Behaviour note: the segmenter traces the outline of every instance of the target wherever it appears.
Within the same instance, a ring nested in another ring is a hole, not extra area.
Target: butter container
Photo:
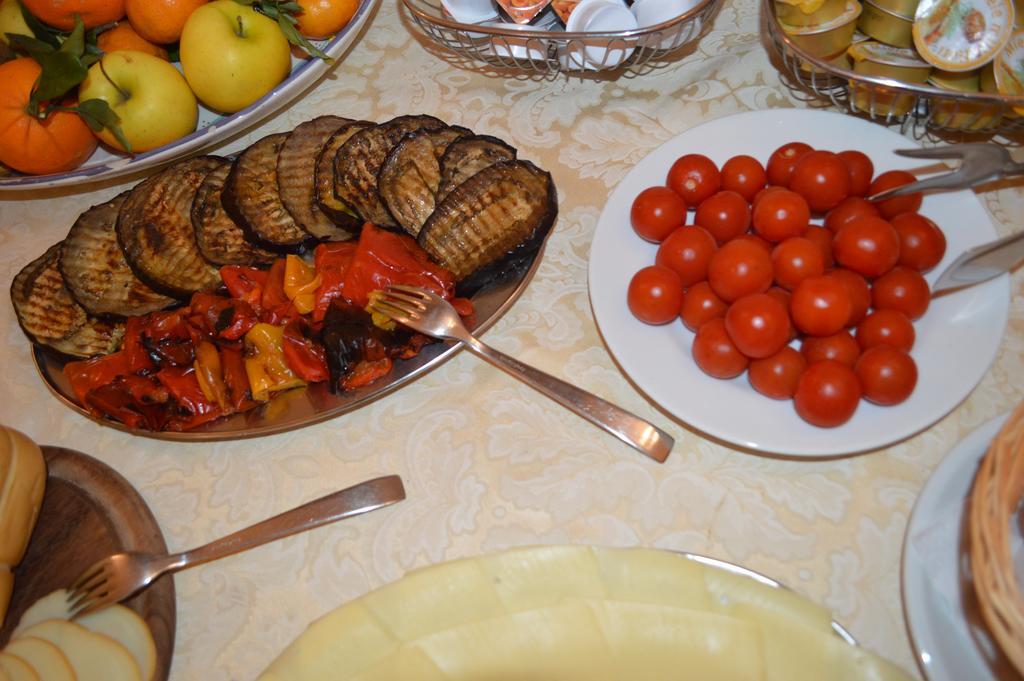
[[[857,28],[862,32],[882,43],[903,48],[913,47],[913,17],[905,17],[877,6],[870,0],[864,0],[864,8],[860,16]]]
[[[903,83],[914,84],[926,84],[932,69],[930,64],[921,60],[912,49],[898,48],[872,41],[852,45],[848,51],[849,56],[853,59],[853,71],[869,76],[889,78]],[[852,101],[855,108],[878,115],[890,115],[901,116],[907,113],[914,104],[915,96],[872,84],[865,86],[856,86],[851,82]]]
[[[850,45],[858,17],[861,11],[861,4],[856,0],[847,0],[846,8],[842,14],[826,24],[809,27],[799,27],[786,24],[780,21],[780,25],[798,47],[816,57],[827,57],[836,55],[844,50]]]
[[[853,62],[846,49],[841,52],[824,59],[829,65],[852,71]],[[803,73],[812,74],[818,72],[822,72],[821,68],[801,58],[798,63],[799,68]]]
[[[930,123],[936,126],[956,130],[974,131],[987,129],[997,124],[1000,119],[997,105],[982,102],[946,99],[935,99]],[[973,71],[961,72],[953,72],[933,70],[927,82],[934,87],[952,92],[969,94],[980,92],[981,70],[977,69]]]
[[[1013,33],[1003,50],[996,59],[993,65],[993,74],[996,88],[999,93],[1005,95],[1024,98],[1024,28]],[[1024,104],[1014,107],[1014,112],[1019,115],[1024,115]]]
[[[915,15],[919,0],[874,0],[874,4],[879,8],[912,20]]]
[[[913,42],[921,57],[938,68],[947,71],[969,71],[979,68],[995,58],[1007,43],[1013,30],[1014,7],[1011,0],[921,0],[916,12],[913,27]]]
[[[795,27],[804,27],[817,26],[828,23],[842,15],[846,11],[847,0],[776,0],[775,5],[777,18],[783,23]]]

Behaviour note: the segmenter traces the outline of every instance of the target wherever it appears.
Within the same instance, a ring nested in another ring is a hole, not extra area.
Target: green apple
[[[180,57],[185,77],[200,101],[212,109],[226,113],[233,113],[246,107],[267,93],[289,75],[291,67],[290,46],[278,24],[250,7],[241,5],[233,0],[215,0],[194,10],[185,23],[180,42]]]
[[[18,0],[3,0],[0,3],[0,42],[9,43],[5,34],[10,33],[32,37],[33,35],[30,29],[24,19]]]
[[[127,50],[109,53],[91,67],[79,90],[79,102],[95,98],[105,101],[120,120],[120,126],[133,152],[143,152],[179,139],[195,130],[198,119],[198,103],[181,73],[167,61],[145,53]],[[123,149],[108,129],[97,134],[104,143],[119,149]]]

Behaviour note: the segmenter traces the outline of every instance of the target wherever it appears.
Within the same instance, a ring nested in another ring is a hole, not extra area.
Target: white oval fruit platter
[[[190,134],[166,145],[131,156],[101,147],[82,165],[70,171],[45,175],[0,177],[0,194],[72,185],[111,179],[160,165],[208,147],[252,126],[301,96],[322,76],[339,62],[359,36],[379,4],[381,0],[363,0],[350,22],[332,38],[324,43],[314,42],[317,47],[329,57],[330,61],[316,58],[300,59],[293,56],[291,73],[285,80],[249,106],[231,115],[222,115],[199,104],[199,119],[197,129]]]

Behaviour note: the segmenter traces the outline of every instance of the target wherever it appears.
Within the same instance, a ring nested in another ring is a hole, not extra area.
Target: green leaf
[[[54,47],[47,43],[38,39],[18,34],[7,34],[10,41],[11,46],[18,50],[26,53],[38,62],[40,62],[41,58],[56,51]]]
[[[35,38],[55,48],[60,47],[59,33],[44,24],[31,14],[20,0],[17,1],[23,18],[26,24],[32,32]]]
[[[75,14],[75,25],[72,31],[64,41],[58,51],[78,58],[83,55],[85,48],[85,29],[80,15]]]
[[[78,56],[62,51],[44,55],[43,59],[39,60],[42,70],[31,99],[31,103],[39,103],[62,97],[84,80],[89,70],[81,62]]]
[[[168,52],[168,61],[172,63],[180,62],[180,46],[177,42],[172,45],[167,45],[166,48]]]
[[[79,114],[95,133],[105,128],[111,132],[128,153],[132,153],[131,146],[120,127],[120,120],[116,113],[111,109],[106,101],[94,98],[80,102],[76,108]]]
[[[326,62],[333,61],[330,57],[315,46],[299,33],[295,26],[283,18],[279,18],[278,23],[286,38],[293,44],[302,47],[309,55],[322,59]]]

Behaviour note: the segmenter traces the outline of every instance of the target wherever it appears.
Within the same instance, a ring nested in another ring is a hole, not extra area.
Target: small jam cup
[[[783,23],[795,27],[810,27],[828,23],[844,13],[846,9],[846,0],[806,0],[802,2],[792,2],[788,0],[776,0],[775,5],[777,18]]]
[[[889,46],[878,42],[870,41],[851,45],[847,53],[853,60],[853,70],[858,73],[870,76],[889,78],[900,82],[919,85],[927,82],[932,69],[930,64],[921,60],[913,50]],[[872,83],[858,84],[851,82],[850,87],[854,108],[877,115],[888,115],[901,116],[909,112],[914,103],[915,97],[910,94],[902,93]]]
[[[638,27],[636,19],[620,0],[583,0],[572,12],[566,27],[567,33],[601,33],[636,30]],[[571,40],[568,50],[569,62],[579,68],[594,70],[615,68],[631,56],[635,48],[632,41],[620,38],[588,38],[584,40]]]
[[[861,6],[856,0],[848,0],[845,12],[827,24],[811,27],[795,27],[779,22],[783,29],[792,39],[795,44],[803,50],[816,57],[827,57],[834,56],[848,47],[852,40]]]
[[[913,47],[913,17],[905,17],[877,6],[870,0],[864,0],[864,9],[860,16],[858,23],[859,30],[880,42],[885,44],[903,48]]]
[[[981,102],[943,99],[937,100],[933,108],[931,119],[933,125],[949,129],[975,131],[993,127],[1000,119],[997,106]],[[934,69],[927,83],[939,89],[957,93],[975,93],[980,91],[980,69],[966,72],[951,72]]]

